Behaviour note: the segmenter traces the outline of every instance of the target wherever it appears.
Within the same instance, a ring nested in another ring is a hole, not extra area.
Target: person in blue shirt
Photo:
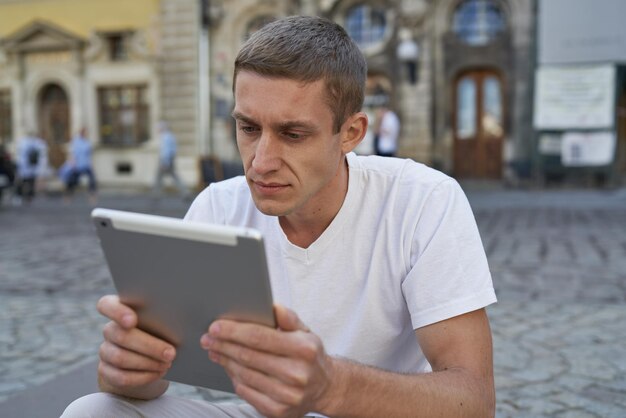
[[[34,131],[30,131],[27,135],[20,140],[17,147],[17,190],[16,203],[20,204],[23,198],[28,203],[34,198],[37,187],[37,179],[46,175],[48,164],[48,151],[45,141],[37,136]]]
[[[154,191],[156,195],[160,195],[162,190],[164,177],[169,176],[172,178],[179,193],[184,197],[188,197],[188,191],[186,187],[181,181],[175,169],[175,161],[177,149],[176,138],[165,122],[159,122],[160,140],[160,146],[159,163],[157,175],[154,187]]]
[[[96,179],[92,165],[92,146],[90,142],[86,137],[87,130],[83,127],[76,136],[72,140],[70,144],[68,160],[61,170],[61,177],[65,180],[67,189],[67,194],[71,196],[80,180],[81,176],[85,175],[88,177],[89,185],[90,198],[95,201],[97,186]]]

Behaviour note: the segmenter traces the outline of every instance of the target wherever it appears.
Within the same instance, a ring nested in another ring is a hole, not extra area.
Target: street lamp
[[[396,54],[398,59],[404,66],[407,70],[409,82],[412,84],[416,84],[418,80],[418,71],[419,47],[415,41],[414,41],[410,30],[406,28],[402,28],[399,33],[400,42],[399,43],[396,50]]]

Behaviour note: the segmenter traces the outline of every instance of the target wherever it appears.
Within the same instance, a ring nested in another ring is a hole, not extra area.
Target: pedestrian
[[[396,155],[400,130],[400,121],[396,113],[389,108],[388,105],[384,105],[377,111],[377,116],[375,138],[375,146],[377,155],[392,157]]]
[[[0,144],[0,207],[3,202],[4,190],[10,190],[13,186],[15,178],[15,165],[12,160],[11,156],[6,149],[4,144]]]
[[[174,346],[137,328],[137,314],[112,294],[99,300],[98,310],[111,320],[105,327],[98,372],[101,392],[79,399],[65,410],[65,417],[94,415],[126,416],[301,417],[311,412],[329,416],[377,417],[460,416],[487,417],[495,415],[491,335],[484,307],[496,301],[484,250],[467,199],[456,181],[415,161],[356,155],[352,151],[365,135],[368,117],[361,110],[367,69],[363,55],[341,26],[320,17],[288,17],[266,25],[246,40],[235,61],[234,87],[237,142],[246,175],[211,184],[193,202],[185,219],[257,228],[265,236],[277,325],[277,329],[224,319],[215,320],[198,340],[210,360],[224,366],[244,404],[214,404],[163,395],[169,383],[161,379],[177,354]]]
[[[184,198],[188,198],[188,191],[187,189],[180,179],[176,171],[175,162],[177,151],[177,144],[176,138],[165,122],[159,122],[160,144],[160,148],[158,170],[154,187],[154,192],[157,196],[161,195],[163,185],[163,181],[166,176],[171,177],[175,184],[177,191]]]
[[[95,204],[97,200],[97,183],[92,162],[92,147],[91,143],[87,138],[87,129],[81,128],[77,135],[70,141],[69,153],[69,157],[59,170],[59,175],[66,184],[66,193],[68,197],[72,196],[75,189],[78,185],[82,176],[87,176],[88,179],[89,197],[91,203]]]
[[[34,133],[34,131],[29,131],[29,133],[20,140],[17,147],[17,198],[16,203],[20,204],[24,201],[29,204],[34,197],[38,188],[38,181],[47,175],[48,165],[47,146],[45,142]]]

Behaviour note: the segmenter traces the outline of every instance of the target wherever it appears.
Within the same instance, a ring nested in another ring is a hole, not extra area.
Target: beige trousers
[[[164,395],[154,400],[144,401],[122,397],[106,393],[94,393],[78,399],[69,405],[64,412],[61,418],[79,418],[96,417],[100,418],[141,417],[189,417],[244,418],[257,418],[262,417],[253,407],[248,404],[222,403],[211,403],[206,401],[187,399],[181,397]]]

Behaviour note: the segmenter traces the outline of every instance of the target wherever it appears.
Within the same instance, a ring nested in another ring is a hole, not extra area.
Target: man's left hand
[[[309,412],[321,409],[324,398],[332,382],[333,362],[332,358],[326,354],[321,340],[305,326],[294,312],[280,305],[275,305],[275,312],[278,328],[274,329],[265,326],[228,320],[218,320],[210,325],[208,332],[201,337],[201,346],[209,352],[209,358],[224,367],[231,378],[237,394],[257,409],[262,414],[269,417],[300,417]]]

